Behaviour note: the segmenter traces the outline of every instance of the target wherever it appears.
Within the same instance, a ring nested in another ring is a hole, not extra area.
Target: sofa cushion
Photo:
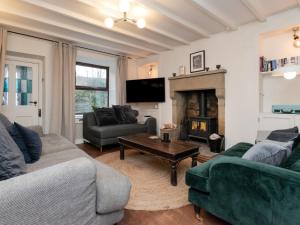
[[[131,106],[129,105],[113,105],[113,109],[118,120],[120,124],[129,123],[136,123],[137,121],[136,115],[136,111],[132,110]]]
[[[12,124],[4,114],[0,113],[0,121],[5,128],[8,129],[11,125],[12,127]]]
[[[59,152],[65,150],[72,149],[76,148],[76,146],[64,137],[54,134],[48,134],[41,137],[42,145],[43,145],[42,154],[43,155],[51,153]]]
[[[21,151],[18,147],[17,145],[11,137],[4,125],[0,122],[0,176],[0,180],[3,180],[11,178],[20,175],[25,174],[26,170],[26,166],[25,161],[23,155]]]
[[[119,125],[103,126],[93,126],[89,127],[90,131],[91,134],[96,137],[104,139],[107,138],[112,138],[116,137],[123,136],[136,133],[146,133],[147,131],[147,126],[143,124],[117,124]]]
[[[241,142],[233,146],[227,150],[221,153],[220,155],[231,156],[242,157],[245,153],[246,152],[253,146],[253,144]]]
[[[276,166],[278,166],[289,157],[292,151],[293,142],[292,141],[288,142],[280,142],[268,140],[263,140],[265,141],[260,142],[252,147],[244,154],[242,158],[248,160],[264,163]]]
[[[29,153],[31,161],[30,163],[32,163],[39,160],[42,150],[42,143],[40,137],[38,133],[19,124],[15,122],[14,124],[19,131],[22,136],[22,137],[27,149],[28,154]]]
[[[62,151],[56,152],[50,154],[42,155],[39,161],[36,162],[32,164],[28,164],[27,167],[27,172],[30,172],[38,170],[55,165],[61,163],[72,160],[78,158],[82,157],[86,157],[91,159],[86,153],[81,150],[77,148],[73,148],[75,149],[70,149]]]
[[[300,160],[297,161],[291,165],[289,169],[297,172],[300,172]]]
[[[97,123],[98,126],[102,126],[118,124],[119,123],[115,114],[114,110],[111,108],[95,108],[94,111]]]

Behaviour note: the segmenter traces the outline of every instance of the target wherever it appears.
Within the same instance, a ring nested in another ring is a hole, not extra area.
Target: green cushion
[[[246,143],[238,143],[226,151],[222,153],[218,156],[204,163],[199,166],[189,169],[186,174],[186,184],[199,191],[205,192],[209,192],[208,182],[209,174],[209,169],[213,161],[217,158],[223,156],[221,155],[229,156],[242,157],[245,152],[253,146],[252,144]]]
[[[233,146],[227,150],[222,153],[221,154],[221,155],[228,156],[232,156],[239,157],[241,158],[246,152],[247,151],[253,146],[253,144],[241,142],[242,143],[239,143]]]
[[[288,169],[290,169],[292,165],[298,161],[299,159],[300,161],[300,144],[298,144],[294,149],[292,153],[287,160],[283,162],[280,166],[280,167]]]

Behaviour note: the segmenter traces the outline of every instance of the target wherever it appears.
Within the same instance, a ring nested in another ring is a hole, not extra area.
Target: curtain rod
[[[36,36],[31,35],[18,32],[12,31],[7,31],[10,33],[21,35],[34,38],[47,41],[55,43],[59,43],[60,42],[52,39],[50,39],[44,38]],[[77,47],[83,49],[92,51],[104,54],[116,56],[122,56],[122,55],[111,53],[103,51],[93,49],[84,47],[78,45],[74,45]],[[130,59],[132,58],[125,56],[129,59]],[[62,44],[66,44],[68,43],[64,43]]]

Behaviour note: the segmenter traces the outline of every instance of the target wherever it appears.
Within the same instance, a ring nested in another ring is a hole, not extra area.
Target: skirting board
[[[75,139],[75,144],[80,144],[84,143],[84,139]]]

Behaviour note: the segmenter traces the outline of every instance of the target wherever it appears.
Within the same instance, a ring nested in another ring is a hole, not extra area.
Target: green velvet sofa
[[[278,167],[246,160],[241,158],[243,155],[252,145],[247,143],[239,143],[213,159],[199,166],[189,169],[186,174],[186,184],[190,187],[188,196],[189,200],[194,206],[196,213],[199,214],[202,207],[210,213],[234,225],[300,225],[300,143],[294,150],[290,157]]]

